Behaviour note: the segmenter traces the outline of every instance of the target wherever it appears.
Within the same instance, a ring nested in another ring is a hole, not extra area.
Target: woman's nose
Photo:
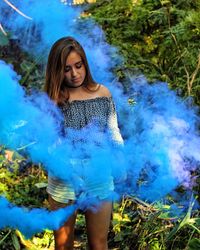
[[[77,72],[75,68],[72,68],[72,69],[71,73],[72,71],[72,75],[74,78],[77,74]]]

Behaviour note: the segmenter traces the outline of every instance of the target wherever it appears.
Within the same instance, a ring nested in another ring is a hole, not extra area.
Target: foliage
[[[184,0],[175,1],[171,0],[161,0],[157,1],[149,0],[116,0],[110,1],[104,0],[100,0],[95,4],[91,5],[88,12],[102,27],[106,34],[108,42],[118,47],[125,60],[124,64],[119,66],[116,70],[120,78],[127,77],[129,72],[134,73],[143,73],[152,82],[156,80],[168,82],[172,88],[181,90],[182,97],[190,95],[194,97],[196,103],[200,105],[200,52],[199,48],[200,32],[200,21],[199,17],[200,5],[200,1]]]
[[[17,153],[4,149],[6,148],[1,147],[0,162],[0,195],[4,196],[11,202],[16,205],[29,207],[27,208],[42,207],[40,206],[46,207],[48,206],[47,201],[47,195],[45,189],[47,181],[46,175],[41,166],[35,166],[25,158]],[[33,243],[29,241],[25,241],[23,237],[19,231],[9,229],[5,229],[0,232],[0,249],[6,249],[12,250],[23,249],[23,246],[32,246],[29,249],[36,250],[38,241],[42,247],[43,245],[52,242],[52,232],[46,232],[42,234],[36,238],[33,238]],[[47,243],[44,242],[46,238]]]
[[[12,202],[17,205],[22,205],[32,207],[37,207],[41,205],[41,203],[45,197],[45,193],[42,189],[38,188],[40,183],[47,182],[45,174],[40,166],[35,166],[30,162],[26,159],[16,153],[14,153],[11,160],[6,159],[5,156],[7,154],[6,152],[0,155],[0,177],[1,181],[0,190],[0,194],[3,195]]]
[[[155,250],[160,249],[191,249],[199,244],[200,233],[198,228],[199,226],[199,211],[194,218],[191,218],[192,214],[191,215],[192,204],[190,207],[185,217],[182,215],[178,217],[171,216],[171,208],[169,205],[159,204],[150,205],[142,201],[135,197],[127,197],[122,200],[121,205],[116,205],[113,220],[113,227],[112,231],[113,235],[112,244],[116,245],[117,249],[136,249],[140,250],[149,249]]]
[[[125,59],[123,64],[115,69],[120,79],[124,82],[128,77],[129,73],[144,73],[152,83],[155,79],[168,82],[172,88],[180,89],[183,97],[190,95],[194,97],[196,103],[200,105],[200,81],[198,61],[199,52],[200,22],[199,16],[200,4],[198,0],[180,0],[176,1],[168,0],[155,1],[151,0],[100,0],[90,6],[90,8],[83,16],[83,20],[91,15],[102,27],[106,31],[107,41],[118,47]],[[109,249],[148,249],[152,250],[163,249],[183,249],[192,250],[200,249],[200,219],[199,211],[191,211],[192,204],[186,213],[175,217],[170,214],[171,206],[163,202],[159,204],[148,204],[134,197],[126,197],[119,203],[114,205],[114,209],[111,229],[109,235]],[[8,151],[2,147],[0,154],[0,194],[5,196],[16,205],[31,207],[48,207],[47,196],[45,191],[46,175],[41,166],[37,166],[24,157],[15,152],[10,159],[6,158]],[[35,60],[20,50],[17,40],[8,39],[0,34],[0,58],[13,64],[16,71],[22,76],[20,82],[28,91],[32,88],[42,89],[44,78],[44,68],[39,63],[40,59]],[[25,240],[23,236],[18,230],[5,229],[0,231],[0,249],[10,250],[23,249],[37,250],[53,249],[53,234],[48,230],[41,234],[37,234],[30,240]],[[79,214],[77,219],[76,238],[76,249],[86,249],[86,236],[85,223],[83,214]],[[199,184],[196,190],[199,194]]]
[[[20,83],[25,89],[28,92],[35,89],[38,90],[42,90],[44,83],[44,67],[40,62],[40,57],[34,59],[28,54],[22,51],[19,45],[19,41],[15,39],[9,39],[9,34],[6,38],[2,36],[1,31],[0,34],[0,58],[9,64],[12,64],[15,71],[21,76]]]

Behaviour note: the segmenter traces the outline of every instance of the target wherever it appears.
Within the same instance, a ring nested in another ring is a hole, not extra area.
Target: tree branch
[[[192,74],[190,78],[191,78],[190,83],[189,81],[189,85],[190,91],[191,91],[193,83],[195,79],[197,74],[198,74],[200,67],[200,54],[199,52],[198,59],[198,60],[196,68]]]
[[[26,18],[32,20],[32,18],[26,15],[17,8],[11,3],[7,0],[4,0],[4,2],[5,2],[12,8],[21,15]]]
[[[7,36],[7,34],[3,27],[1,23],[0,24],[0,29],[5,36]]]

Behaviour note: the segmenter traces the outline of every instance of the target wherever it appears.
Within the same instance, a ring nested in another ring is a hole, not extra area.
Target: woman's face
[[[65,68],[65,75],[67,86],[72,87],[78,87],[82,85],[85,79],[86,73],[85,65],[84,64],[81,57],[80,56],[75,50],[71,51],[67,58]]]

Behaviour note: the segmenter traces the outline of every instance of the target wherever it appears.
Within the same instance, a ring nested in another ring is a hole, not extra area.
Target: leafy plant
[[[142,73],[152,82],[159,80],[168,82],[173,89],[178,89],[182,96],[193,96],[196,103],[200,105],[199,93],[200,87],[200,52],[199,48],[200,30],[200,24],[199,17],[200,5],[199,1],[193,1],[189,0],[185,1],[180,0],[176,1],[169,0],[165,1],[141,0],[136,1],[126,0],[115,0],[111,1],[101,0],[94,4],[88,7],[89,16],[95,19],[102,27],[106,34],[108,42],[118,47],[120,52],[125,59],[123,63],[115,71],[122,80],[128,77],[127,73],[131,72],[135,74]]]

